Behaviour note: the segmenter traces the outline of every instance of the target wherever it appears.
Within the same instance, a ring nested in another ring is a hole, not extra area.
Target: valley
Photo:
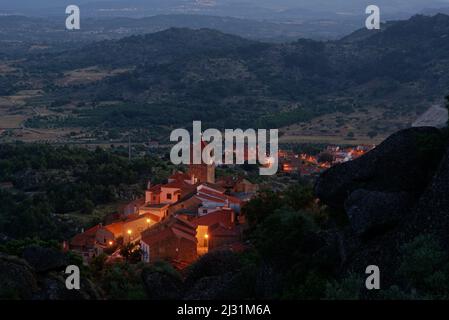
[[[432,17],[416,16],[408,20],[391,23],[381,32],[358,31],[340,40],[323,42],[303,39],[279,44],[255,41],[209,29],[171,28],[160,32],[89,43],[78,42],[70,49],[66,45],[37,53],[22,51],[22,59],[1,58],[0,67],[0,111],[3,119],[0,129],[9,129],[10,135],[2,135],[2,141],[31,141],[80,142],[80,131],[88,141],[103,141],[126,142],[130,136],[134,142],[154,140],[166,143],[169,131],[177,127],[185,127],[195,120],[202,120],[207,126],[219,128],[233,127],[280,128],[284,135],[282,139],[289,142],[338,142],[342,143],[363,142],[377,143],[390,134],[411,124],[433,104],[442,104],[445,93],[449,67],[445,54],[448,44],[443,38],[449,34],[449,15],[438,14]],[[422,33],[407,33],[403,28],[421,29]],[[429,48],[435,48],[430,56]]]

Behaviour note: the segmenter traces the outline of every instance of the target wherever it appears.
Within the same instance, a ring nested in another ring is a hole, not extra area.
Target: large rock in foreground
[[[415,211],[416,219],[414,222],[415,229],[419,229],[423,233],[429,233],[435,235],[449,247],[449,164],[449,148],[432,181],[422,196],[419,200],[417,207]]]
[[[64,271],[68,262],[66,257],[61,253],[53,249],[35,247],[31,247],[24,250],[23,256],[29,261],[16,257],[0,253],[0,300],[18,299],[27,300],[96,300],[101,299],[101,293],[85,274],[81,274],[81,290],[68,290],[65,282],[67,276]]]
[[[181,298],[183,288],[183,284],[181,279],[167,272],[163,272],[147,269],[142,270],[142,280],[144,284],[149,300],[176,300]]]
[[[83,277],[81,279],[80,290],[68,290],[65,283],[65,278],[63,274],[54,273],[50,273],[38,280],[39,282],[40,290],[34,295],[33,300],[97,300],[102,299],[98,291],[91,281]]]
[[[25,261],[13,256],[8,256],[0,253],[0,300],[5,299],[31,299],[37,290],[37,282],[32,269]]]
[[[369,191],[360,189],[353,192],[345,202],[345,210],[352,228],[357,235],[365,236],[385,230],[393,226],[406,215],[410,213],[410,209],[409,205],[411,200],[407,192],[390,192],[390,193],[375,191]]]
[[[369,191],[392,192],[407,192],[411,197],[418,198],[430,181],[444,152],[444,144],[442,134],[438,129],[429,127],[413,128],[400,131],[391,136],[375,149],[358,159],[335,166],[322,174],[317,180],[315,187],[315,193],[324,203],[332,207],[343,209],[346,200],[352,192],[358,189],[364,189]]]
[[[69,263],[67,258],[65,254],[55,249],[49,248],[45,248],[37,246],[30,246],[23,251],[22,257],[38,272],[46,272],[56,270],[65,270],[65,269]]]

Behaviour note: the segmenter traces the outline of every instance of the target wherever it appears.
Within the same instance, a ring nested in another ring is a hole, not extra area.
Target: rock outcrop
[[[439,157],[443,140],[441,132],[437,128],[425,127],[412,128],[397,132],[390,137],[375,149],[358,159],[335,166],[323,173],[317,180],[315,187],[315,193],[324,203],[332,207],[343,209],[346,200],[352,192],[358,189],[383,192],[404,192],[409,193],[411,197],[415,198],[420,195],[432,177],[438,162],[434,164],[434,159]]]
[[[188,274],[186,280],[187,287],[191,286],[194,283],[201,278],[206,277],[212,277],[224,274],[236,270],[240,268],[240,262],[236,256],[236,255],[229,251],[216,251],[208,254],[202,257],[193,265]]]
[[[37,281],[33,270],[29,264],[25,261],[16,257],[5,255],[0,253],[0,299],[31,299],[38,290]]]
[[[24,250],[23,256],[27,260],[19,258],[15,256],[11,256],[0,253],[0,300],[5,299],[38,300],[96,300],[101,299],[101,295],[93,283],[88,278],[81,276],[80,290],[67,290],[65,282],[66,276],[64,271],[69,262],[65,255],[55,250],[46,248],[34,247],[30,247]]]
[[[87,279],[82,277],[80,285],[81,290],[69,290],[66,288],[65,279],[62,274],[56,273],[51,273],[40,279],[39,284],[40,290],[33,296],[33,300],[98,300],[102,298],[95,286],[91,281]]]
[[[415,229],[419,229],[424,233],[434,234],[449,248],[449,163],[449,148],[446,154],[434,176],[432,181],[427,188],[424,193],[420,198],[417,206],[414,211],[416,218],[414,222]]]
[[[148,269],[144,269],[142,272],[142,280],[144,284],[148,298],[151,300],[176,300],[181,298],[183,288],[183,284],[181,279],[177,277],[166,272],[162,272]]]
[[[347,226],[335,231],[340,254],[343,262],[343,272],[363,272],[366,266],[373,264],[381,268],[385,285],[394,283],[402,246],[422,234],[433,234],[437,241],[449,247],[449,173],[449,143],[442,131],[429,127],[419,127],[397,132],[372,151],[356,160],[333,167],[319,177],[315,186],[316,195],[326,204],[339,212],[343,210],[349,222]]]
[[[202,257],[193,265],[188,274],[185,282],[186,288],[183,298],[187,300],[212,300],[221,299],[225,300],[245,298],[246,289],[245,284],[246,279],[242,279],[242,273],[240,273],[242,266],[240,261],[237,255],[230,251],[217,251],[209,253]]]
[[[183,299],[190,300],[216,300],[221,299],[226,300],[233,299],[231,294],[233,291],[237,293],[239,292],[233,290],[235,282],[235,276],[231,273],[224,273],[224,274],[215,276],[205,277],[201,278],[194,283],[193,287],[188,290]]]
[[[412,200],[407,192],[390,192],[370,191],[363,189],[358,189],[351,193],[345,202],[345,210],[352,228],[357,235],[364,236],[389,227],[393,226],[406,215],[411,214],[410,207]]]
[[[57,270],[64,270],[69,263],[67,257],[61,252],[55,249],[49,248],[45,248],[37,246],[31,246],[24,249],[22,256],[24,260],[25,260],[33,267],[36,272],[45,272]]]
[[[418,127],[429,126],[439,128],[443,128],[447,125],[448,121],[448,108],[437,105],[435,105],[430,108],[415,121],[412,125],[412,127]]]

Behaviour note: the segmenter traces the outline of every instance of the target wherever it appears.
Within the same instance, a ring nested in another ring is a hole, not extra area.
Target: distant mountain
[[[337,39],[363,26],[366,17],[365,8],[373,2],[369,0],[300,0],[296,1],[286,0],[80,0],[76,4],[80,6],[83,20],[83,26],[86,27],[86,20],[90,18],[144,18],[165,15],[193,15],[223,17],[231,17],[246,20],[252,20],[253,23],[239,21],[225,26],[219,22],[216,26],[208,25],[201,17],[196,25],[190,21],[186,24],[173,22],[170,17],[169,27],[212,28],[224,32],[262,40],[274,38],[282,40],[301,37],[317,39]],[[45,0],[41,1],[17,0],[0,5],[0,16],[7,14],[34,16],[57,19],[62,27],[65,14],[65,7],[73,3],[68,0]],[[381,17],[383,21],[391,20],[406,19],[417,13],[449,6],[449,2],[445,0],[379,0],[375,3],[381,8]],[[150,24],[138,26],[144,33],[159,31],[157,23],[162,23],[166,28],[168,23],[159,21],[145,21]],[[116,28],[128,28],[127,23],[119,20],[114,20]],[[254,20],[264,24],[258,25]]]
[[[160,31],[173,27],[178,28],[190,28],[194,29],[207,28],[247,38],[260,40],[273,41],[291,41],[300,38],[327,39],[335,39],[356,29],[357,25],[350,23],[343,23],[337,28],[330,28],[327,24],[320,25],[320,21],[303,21],[292,23],[286,23],[237,18],[222,16],[216,16],[192,14],[172,14],[168,15],[158,15],[139,19],[123,18],[114,18],[97,20],[91,19],[83,26],[91,30],[102,28],[106,31],[112,32],[119,29],[123,32],[127,32],[136,34]]]
[[[219,55],[248,46],[253,41],[209,29],[196,30],[179,28],[171,28],[165,31],[144,35],[138,35],[116,40],[108,40],[93,43],[77,50],[51,55],[51,60],[46,59],[50,56],[44,55],[40,58],[30,60],[28,66],[38,69],[51,69],[55,71],[62,71],[98,65],[110,67],[132,67],[146,65],[170,63],[182,57],[195,57],[214,53]]]
[[[449,86],[449,16],[441,14],[432,17],[416,16],[408,20],[391,23],[382,30],[369,33],[359,31],[339,41],[320,42],[309,40],[301,40],[286,44],[270,44],[249,40],[208,29],[193,30],[176,28],[153,34],[129,37],[119,40],[100,42],[60,54],[34,56],[20,65],[32,76],[56,81],[62,72],[94,66],[105,70],[124,69],[129,71],[92,83],[82,85],[46,88],[54,99],[62,98],[83,102],[119,101],[124,105],[105,109],[87,110],[76,118],[77,125],[88,119],[86,123],[98,125],[107,122],[117,125],[141,124],[178,125],[201,119],[216,126],[251,126],[280,127],[329,113],[340,112],[348,113],[372,107],[386,108],[385,119],[424,110],[431,104],[439,102],[447,93]]]
[[[88,11],[86,14],[92,15],[95,10],[96,14],[107,13],[118,15],[126,13],[125,9],[136,9],[135,15],[171,14],[176,13],[194,13],[224,15],[231,15],[237,17],[249,17],[263,19],[274,17],[280,13],[288,12],[300,14],[297,18],[316,18],[316,14],[320,14],[319,18],[326,18],[325,15],[339,13],[363,15],[365,7],[373,3],[369,0],[82,0],[77,3]],[[380,6],[386,14],[390,14],[406,12],[410,14],[418,12],[428,8],[437,8],[447,6],[449,1],[441,0],[377,0],[376,5]],[[68,0],[18,0],[2,3],[1,9],[33,12],[44,14],[46,10],[63,7],[73,3]]]
[[[196,29],[207,28],[252,39],[274,42],[291,41],[301,38],[310,38],[318,40],[325,39],[336,39],[353,31],[361,26],[361,21],[336,23],[335,22],[319,20],[288,23],[264,21],[218,16],[191,14],[173,14],[169,15],[159,15],[137,19],[125,17],[93,18],[83,18],[81,30],[69,33],[65,32],[65,15],[55,18],[44,18],[17,16],[0,16],[0,40],[14,40],[31,42],[44,41],[54,43],[72,41],[95,41],[107,39],[116,39],[138,34],[152,33],[172,28],[187,28]]]
[[[425,15],[429,15],[431,16],[440,13],[445,14],[449,14],[449,3],[448,6],[435,8],[427,8],[421,11],[420,13]]]

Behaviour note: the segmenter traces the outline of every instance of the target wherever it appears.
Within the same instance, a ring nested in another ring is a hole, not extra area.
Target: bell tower
[[[191,162],[189,165],[188,174],[195,177],[197,180],[197,182],[202,182],[215,183],[215,164],[213,163],[204,163],[203,159],[202,161],[201,159],[201,164],[193,164],[193,161],[191,156]],[[201,141],[201,153],[206,145],[204,141]],[[192,145],[192,149],[193,151],[193,147]]]

